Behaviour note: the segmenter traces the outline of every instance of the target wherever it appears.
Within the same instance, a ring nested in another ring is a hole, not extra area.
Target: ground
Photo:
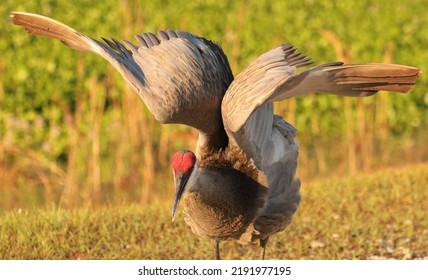
[[[302,202],[292,223],[287,230],[272,237],[267,247],[266,259],[428,259],[428,220],[427,215],[428,193],[426,188],[428,184],[428,164],[378,171],[374,173],[344,178],[335,178],[302,183]],[[181,211],[177,216],[175,223],[171,223],[170,211],[171,201],[155,203],[148,205],[126,205],[92,209],[90,207],[67,210],[53,207],[42,209],[18,209],[0,214],[0,259],[212,259],[211,241],[193,235],[185,223]],[[258,258],[258,245],[241,245],[230,242],[222,242],[221,247],[222,257],[228,259],[251,259]]]

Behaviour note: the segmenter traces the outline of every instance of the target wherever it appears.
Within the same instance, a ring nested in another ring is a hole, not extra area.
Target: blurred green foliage
[[[349,47],[349,57],[355,63],[384,61],[388,46],[392,45],[390,62],[428,69],[428,29],[428,11],[424,0],[334,1],[295,0],[291,1],[228,1],[224,0],[192,1],[144,1],[140,0],[100,1],[79,0],[75,1],[45,1],[3,0],[0,6],[0,129],[0,147],[12,146],[36,151],[66,170],[70,157],[70,118],[77,110],[81,110],[81,117],[75,128],[78,135],[89,135],[92,123],[88,94],[92,77],[103,86],[101,90],[107,94],[99,132],[101,165],[103,184],[108,186],[109,172],[114,169],[115,161],[112,142],[121,141],[116,132],[121,124],[116,121],[128,113],[114,109],[120,107],[123,101],[123,81],[118,74],[108,75],[112,68],[102,59],[92,54],[78,53],[53,40],[30,36],[21,29],[12,25],[9,17],[10,11],[22,11],[42,14],[58,20],[97,39],[101,37],[114,37],[118,39],[133,39],[132,34],[168,28],[186,30],[220,43],[228,56],[235,75],[259,55],[280,44],[291,43],[318,63],[338,60],[331,43],[319,31],[326,30],[333,32],[342,44]],[[347,129],[343,99],[334,96],[318,95],[314,98],[298,97],[294,111],[294,124],[299,130],[299,137],[308,149],[320,143],[326,143],[343,138]],[[389,94],[385,107],[386,125],[389,135],[410,138],[428,126],[428,81],[423,75],[410,95]],[[0,165],[9,166],[19,165],[19,159],[0,150]],[[150,127],[152,149],[160,148],[160,128],[155,124]],[[78,171],[87,169],[84,147],[76,157]],[[369,98],[363,101],[365,108],[372,109],[378,105],[379,99]],[[166,169],[166,165],[156,162],[156,170]],[[137,172],[126,165],[128,173]],[[189,131],[185,128],[177,127],[176,131]],[[360,117],[353,111],[352,115],[356,120]],[[139,153],[147,153],[140,147]],[[351,103],[354,109],[358,103]],[[369,114],[366,119],[374,118]],[[145,110],[142,104],[138,108]],[[318,124],[314,130],[314,121]]]
[[[426,49],[428,42],[426,2],[414,0],[406,2],[398,1],[211,1],[138,1],[100,1],[23,1],[9,0],[3,2],[0,8],[2,22],[0,48],[2,54],[1,63],[4,73],[4,94],[1,98],[1,123],[18,121],[15,133],[22,145],[41,145],[45,136],[43,132],[31,133],[31,137],[23,137],[19,132],[29,135],[26,130],[28,124],[32,127],[44,122],[53,96],[57,95],[72,104],[76,97],[76,65],[78,56],[84,56],[87,61],[83,76],[88,77],[93,73],[102,77],[106,70],[106,62],[93,55],[83,55],[50,40],[31,37],[21,30],[11,25],[8,15],[14,10],[38,13],[57,19],[96,38],[103,36],[124,39],[122,13],[131,18],[140,16],[144,19],[143,26],[131,26],[133,33],[144,31],[155,32],[160,28],[184,29],[219,42],[228,56],[232,55],[235,45],[239,44],[239,51],[231,60],[236,74],[254,58],[273,47],[286,42],[292,43],[318,63],[336,60],[333,48],[318,32],[324,29],[333,31],[343,43],[350,45],[354,62],[382,61],[388,42],[393,44],[393,63],[413,65],[424,69],[428,62],[428,53]],[[405,132],[427,123],[428,96],[426,79],[422,78],[410,96],[392,95],[391,105],[396,114],[390,112],[389,117],[398,133]],[[305,119],[313,113],[319,114],[340,109],[334,97],[320,96],[317,100],[316,108],[302,100],[296,125],[303,134],[309,130],[305,125]],[[325,120],[329,127],[341,128],[340,120]],[[55,112],[59,130],[62,131],[61,112]],[[126,9],[126,3],[137,6],[138,10]]]

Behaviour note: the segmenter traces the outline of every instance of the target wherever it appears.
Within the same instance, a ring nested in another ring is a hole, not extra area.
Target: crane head
[[[172,221],[174,221],[177,208],[184,192],[189,179],[194,171],[196,166],[196,157],[194,153],[187,150],[176,152],[173,156],[172,160],[172,164],[174,176],[175,185],[176,189],[174,202],[172,210]]]

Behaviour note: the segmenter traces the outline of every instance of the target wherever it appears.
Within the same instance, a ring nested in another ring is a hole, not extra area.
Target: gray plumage
[[[219,259],[218,243],[223,240],[237,240],[243,243],[260,240],[263,259],[267,241],[270,236],[285,229],[290,222],[300,203],[300,181],[295,175],[297,166],[298,146],[295,142],[296,129],[273,111],[273,102],[303,95],[310,92],[324,92],[344,96],[369,96],[380,90],[407,92],[413,87],[420,73],[419,69],[407,66],[388,64],[361,64],[347,65],[340,62],[327,63],[297,73],[297,68],[310,65],[312,60],[297,52],[292,45],[284,45],[268,51],[255,60],[234,79],[226,56],[216,43],[183,31],[159,31],[157,36],[151,33],[136,35],[137,44],[104,39],[105,44],[52,19],[34,14],[15,12],[11,14],[14,24],[22,26],[31,34],[59,39],[70,48],[97,53],[111,63],[142,99],[157,120],[162,123],[178,123],[192,126],[199,131],[195,161],[191,152],[183,151],[174,155],[173,164],[177,190],[173,211],[173,218],[182,194],[185,218],[194,233],[211,238],[215,242],[214,251]]]

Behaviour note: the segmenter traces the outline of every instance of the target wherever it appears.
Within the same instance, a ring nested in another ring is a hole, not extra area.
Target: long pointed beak
[[[182,196],[183,195],[186,184],[190,176],[190,174],[174,174],[174,179],[176,187],[175,198],[172,210],[172,222],[174,222],[176,214],[176,212]]]

